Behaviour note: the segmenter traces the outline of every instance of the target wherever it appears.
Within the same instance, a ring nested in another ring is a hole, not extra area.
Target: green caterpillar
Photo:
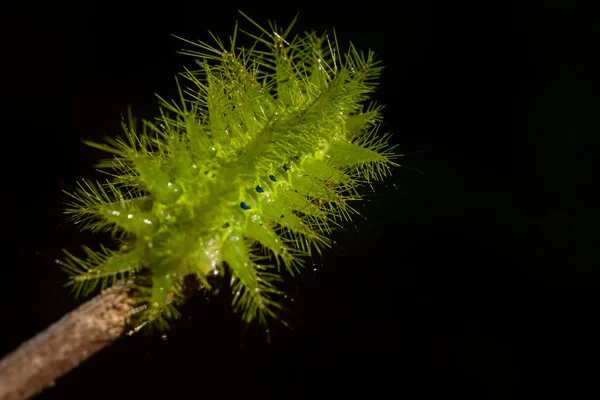
[[[279,283],[283,273],[297,274],[311,254],[328,246],[330,230],[356,213],[351,203],[361,199],[357,188],[386,176],[396,164],[393,148],[387,144],[388,135],[378,135],[382,106],[368,102],[382,68],[372,52],[361,53],[352,46],[342,58],[336,38],[311,32],[289,38],[296,19],[283,31],[271,23],[268,31],[241,13],[259,29],[260,36],[240,30],[237,23],[228,47],[215,37],[216,46],[184,40],[194,49],[181,52],[197,59],[200,68],[179,74],[188,82],[183,88],[177,81],[180,97],[176,103],[159,98],[159,118],[138,124],[132,116],[123,125],[125,137],[87,144],[110,153],[112,157],[98,163],[111,177],[104,182],[82,181],[72,193],[66,212],[83,229],[112,232],[121,244],[118,248],[85,249],[85,260],[66,252],[65,266],[76,294],[88,294],[99,286],[105,287],[121,279],[134,279],[136,296],[143,319],[167,327],[167,319],[178,316],[176,306],[184,300],[184,278],[193,276],[207,288],[211,288],[207,278],[228,268],[232,277],[233,307],[247,321],[266,322],[268,317],[278,318],[281,309]],[[240,48],[235,41],[239,31],[254,39],[252,48]]]

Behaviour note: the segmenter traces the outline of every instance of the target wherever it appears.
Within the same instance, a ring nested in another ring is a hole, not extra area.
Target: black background
[[[193,299],[166,338],[133,336],[108,347],[41,395],[39,399],[170,398],[320,398],[352,395],[418,399],[446,397],[489,399],[535,398],[551,394],[579,398],[592,394],[597,368],[598,265],[594,257],[598,239],[593,191],[598,179],[593,171],[600,132],[600,102],[597,11],[576,1],[466,3],[429,1],[300,3],[169,1],[111,1],[28,4],[0,13],[2,187],[3,245],[0,281],[2,297],[0,356],[16,347],[78,304],[62,286],[65,277],[50,258],[61,256],[61,249],[93,244],[98,240],[64,223],[60,194],[82,176],[96,176],[91,164],[103,154],[82,145],[81,140],[120,135],[120,118],[130,104],[136,116],[150,118],[156,115],[155,92],[169,98],[176,95],[173,76],[194,61],[174,52],[183,46],[169,34],[210,41],[207,29],[226,39],[236,20],[251,28],[237,12],[239,8],[262,24],[271,18],[284,26],[300,11],[296,31],[335,29],[341,42],[374,49],[386,66],[376,98],[386,105],[384,130],[394,132],[394,141],[406,155],[392,178],[376,187],[356,224],[336,234],[336,244],[293,289],[293,330],[270,325],[270,335],[256,327],[245,328],[228,309],[227,298]]]

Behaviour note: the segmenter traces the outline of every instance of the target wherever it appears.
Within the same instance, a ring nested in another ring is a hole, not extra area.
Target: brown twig
[[[0,360],[0,400],[27,399],[54,385],[55,380],[77,367],[84,361],[126,333],[128,317],[133,308],[129,298],[130,282],[119,282],[68,314]]]

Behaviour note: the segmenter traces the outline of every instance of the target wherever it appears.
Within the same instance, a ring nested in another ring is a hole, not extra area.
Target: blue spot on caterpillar
[[[263,193],[264,191],[260,186],[256,186],[256,188],[255,188],[258,193]]]
[[[276,179],[274,175],[269,175],[269,179],[274,182],[276,182]]]
[[[249,210],[250,208],[245,202],[241,202],[240,205],[241,208],[245,210]]]

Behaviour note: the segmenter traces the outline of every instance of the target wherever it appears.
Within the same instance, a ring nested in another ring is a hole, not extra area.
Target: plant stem
[[[133,308],[129,300],[129,293],[131,282],[122,281],[99,294],[62,318],[0,360],[0,400],[12,400],[29,398],[54,385],[56,380],[78,366],[87,359],[126,333],[129,313]]]

